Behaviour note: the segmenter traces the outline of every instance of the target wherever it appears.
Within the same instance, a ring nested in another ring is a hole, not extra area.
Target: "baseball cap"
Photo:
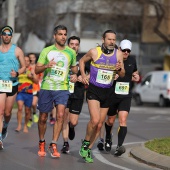
[[[120,45],[119,45],[122,50],[127,49],[131,50],[132,46],[132,45],[131,41],[130,41],[126,39],[124,41],[123,39],[120,43]]]
[[[1,28],[1,35],[5,30],[9,30],[12,35],[13,31],[12,27],[8,26],[5,26]]]

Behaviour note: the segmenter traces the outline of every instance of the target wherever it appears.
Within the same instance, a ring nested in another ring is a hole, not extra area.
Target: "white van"
[[[158,103],[160,107],[167,106],[170,100],[170,71],[153,71],[148,73],[147,73],[144,78],[143,78],[141,83],[140,83],[135,87],[133,92],[134,96],[135,103],[138,105],[140,105],[144,102],[149,103]]]

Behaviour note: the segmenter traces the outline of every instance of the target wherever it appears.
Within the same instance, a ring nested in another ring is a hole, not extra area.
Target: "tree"
[[[151,33],[152,32],[156,34],[156,36],[150,37],[151,40],[157,42],[165,42],[166,44],[170,44],[170,40],[168,35],[169,31],[168,25],[170,22],[169,9],[170,11],[169,0],[162,1],[160,0],[147,0],[149,1],[141,0],[137,1],[143,6],[143,32],[145,32],[151,36],[152,36],[149,32]],[[157,35],[159,38],[159,39],[156,37]]]

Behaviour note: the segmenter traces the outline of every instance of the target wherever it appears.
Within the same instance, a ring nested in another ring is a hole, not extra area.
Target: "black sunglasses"
[[[7,36],[12,36],[12,34],[8,32],[2,32],[3,37],[4,36],[9,35]]]
[[[125,49],[123,50],[121,49],[122,52],[126,52],[130,53],[132,51],[129,49]]]

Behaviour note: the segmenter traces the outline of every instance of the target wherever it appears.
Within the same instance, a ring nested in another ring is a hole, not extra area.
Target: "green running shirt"
[[[56,63],[55,67],[51,68],[47,68],[44,72],[44,75],[43,80],[41,84],[41,89],[48,90],[68,90],[69,86],[69,82],[68,78],[69,70],[71,66],[76,66],[76,52],[72,49],[66,45],[64,50],[58,50],[55,45],[51,45],[51,46],[44,48],[40,54],[38,61],[38,63],[40,63],[44,65],[48,64],[53,58]]]

